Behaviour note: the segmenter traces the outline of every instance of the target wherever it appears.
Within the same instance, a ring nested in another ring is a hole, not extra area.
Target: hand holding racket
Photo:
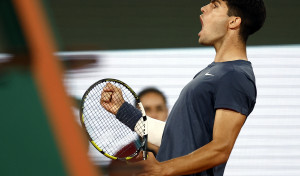
[[[135,157],[142,149],[143,153],[143,158],[146,159],[147,155],[146,151],[147,145],[147,127],[146,122],[147,120],[144,109],[135,92],[126,84],[121,81],[114,79],[103,79],[90,86],[83,96],[80,111],[81,122],[88,135],[90,141],[96,149],[106,156],[112,159],[127,160]],[[138,102],[140,111],[135,106],[135,102]]]

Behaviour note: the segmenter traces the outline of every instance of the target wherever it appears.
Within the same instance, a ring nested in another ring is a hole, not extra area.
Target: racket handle
[[[146,160],[147,158],[147,151],[143,151],[143,160]]]
[[[148,156],[147,147],[148,139],[148,135],[145,135],[144,138],[145,138],[145,142],[142,148],[143,160],[146,160]]]

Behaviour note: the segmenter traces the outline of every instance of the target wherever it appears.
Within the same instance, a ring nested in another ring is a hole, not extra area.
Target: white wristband
[[[166,122],[162,121],[152,118],[148,116],[147,115],[147,119],[146,124],[148,128],[148,142],[149,142],[159,147],[160,147],[162,138],[163,130],[164,132],[165,123]],[[144,134],[140,134],[139,130],[136,130],[136,127],[141,125],[139,124],[143,122],[143,120],[144,119],[140,118],[136,125],[135,130],[138,134],[138,135],[142,136]]]

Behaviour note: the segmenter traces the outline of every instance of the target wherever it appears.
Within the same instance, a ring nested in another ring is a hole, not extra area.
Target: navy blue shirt
[[[174,158],[186,155],[198,149],[212,141],[213,128],[216,110],[221,108],[228,109],[238,112],[247,116],[252,112],[256,101],[256,91],[255,78],[250,61],[239,60],[226,62],[214,62],[198,73],[182,90],[178,99],[172,109],[167,120],[163,134],[161,145],[157,157],[157,161],[165,161]],[[127,103],[123,103],[117,114],[117,118],[128,126],[133,130],[136,123],[141,116],[139,110]],[[189,175],[192,176],[223,176],[226,163],[220,165],[200,173]],[[139,113],[131,113],[134,111]]]
[[[229,109],[236,111],[247,116],[252,112],[256,101],[256,93],[255,78],[251,64],[249,61],[237,60],[238,61],[220,62],[214,62],[198,73],[182,90],[178,99],[173,107],[167,120],[162,139],[160,149],[157,155],[157,161],[163,161],[189,154],[212,141],[213,128],[216,110],[220,108]],[[223,175],[226,163],[225,163],[216,167],[197,174],[191,174],[194,176],[221,176]]]

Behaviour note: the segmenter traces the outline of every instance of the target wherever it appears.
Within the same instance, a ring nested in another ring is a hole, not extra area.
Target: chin
[[[208,42],[202,41],[204,40],[199,39],[198,42],[200,44],[206,46],[212,46],[212,44]]]

